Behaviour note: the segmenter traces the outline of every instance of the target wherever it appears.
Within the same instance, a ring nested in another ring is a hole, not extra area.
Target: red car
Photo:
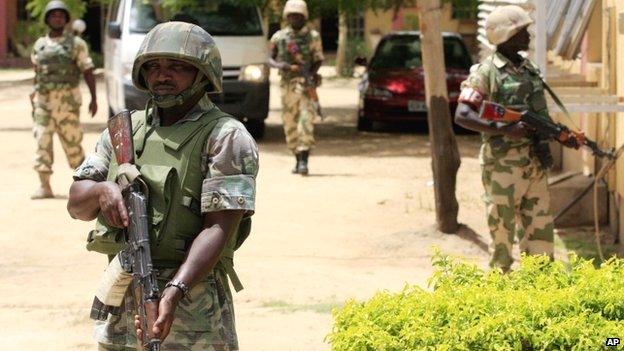
[[[359,59],[358,63],[366,65],[367,71],[359,85],[360,97],[358,109],[358,130],[365,131],[373,130],[373,122],[397,122],[426,121],[427,111],[425,99],[424,80],[421,55],[420,32],[397,32],[385,36],[379,43],[368,65],[365,59]],[[455,33],[443,33],[443,41],[451,115],[454,116],[461,82],[467,78],[472,62],[470,55],[460,35]]]

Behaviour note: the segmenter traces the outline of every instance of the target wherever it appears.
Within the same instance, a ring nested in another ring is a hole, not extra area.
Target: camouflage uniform
[[[280,83],[282,102],[282,116],[287,146],[293,153],[310,150],[314,145],[314,120],[317,114],[316,110],[304,86],[306,79],[301,72],[280,71],[282,77]],[[305,26],[297,32],[289,26],[273,34],[271,41],[277,48],[277,61],[285,62],[291,65],[299,65],[304,71],[309,69],[316,62],[323,61],[322,45],[319,33]],[[293,54],[292,48],[296,48],[297,54]]]
[[[210,134],[205,145],[201,168],[207,170],[201,193],[201,213],[205,213],[226,210],[246,210],[246,216],[252,215],[255,208],[255,179],[258,169],[258,149],[253,139],[242,124],[233,118],[222,118]],[[219,263],[212,272],[190,290],[190,301],[181,300],[176,309],[174,322],[171,331],[162,346],[162,350],[238,350],[234,319],[232,296],[224,267]],[[96,336],[100,350],[136,350],[136,342],[134,324],[135,306],[132,289],[128,289],[121,316],[109,315],[108,320],[104,322],[96,322]],[[110,161],[113,156],[111,142],[106,129],[98,141],[95,153],[88,155],[82,165],[75,171],[74,179],[106,180]],[[204,112],[211,110],[215,106],[205,96],[201,103],[175,124],[181,124],[199,119]],[[159,271],[158,278],[161,291],[177,270],[155,267]],[[230,195],[223,196],[220,202],[211,201],[214,192]],[[152,124],[157,125],[161,122],[155,113],[152,117]],[[242,196],[246,201],[239,201]]]
[[[31,59],[36,68],[36,99],[34,103],[34,135],[37,142],[37,149],[34,169],[41,173],[52,174],[53,152],[53,133],[57,132],[71,168],[76,168],[84,160],[84,152],[81,146],[83,134],[79,121],[79,117],[81,102],[81,93],[78,86],[81,72],[95,67],[89,55],[87,44],[84,40],[67,32],[63,36],[52,38],[48,36],[40,38],[35,42]]]
[[[547,182],[546,170],[542,169],[538,159],[531,152],[531,140],[527,138],[515,140],[503,135],[482,134],[483,142],[480,153],[480,159],[488,218],[488,224],[492,240],[492,252],[491,265],[508,269],[513,261],[511,252],[515,233],[519,241],[520,250],[529,254],[540,254],[553,255],[553,221],[549,208],[550,199]],[[479,64],[474,66],[468,79],[462,83],[462,89],[469,87],[478,90],[486,100],[490,100],[516,110],[530,110],[550,119],[547,109],[543,84],[539,76],[539,68],[527,59],[519,68],[514,67],[505,57],[498,53],[494,53]]]
[[[205,140],[193,139],[191,153],[172,159],[164,157],[159,161],[184,163],[189,160],[197,160],[198,164],[170,165],[176,173],[170,178],[197,179],[192,185],[193,189],[176,190],[175,185],[169,190],[198,195],[199,199],[188,196],[179,196],[190,200],[189,204],[181,203],[171,204],[167,213],[184,209],[189,217],[197,219],[208,213],[230,210],[243,210],[243,217],[238,227],[253,214],[255,207],[255,180],[258,170],[258,150],[255,141],[239,121],[223,113],[205,95],[190,111],[171,126],[162,127],[158,108],[150,108],[145,120],[137,118],[143,111],[136,112],[132,119],[153,127],[144,134],[145,146],[142,155],[160,156],[155,151],[175,143],[182,144],[179,140],[173,141],[159,134],[165,128],[170,130],[164,134],[173,135],[177,131],[184,131],[212,117],[215,125],[206,130]],[[222,92],[222,71],[220,54],[212,37],[198,26],[180,22],[168,22],[155,26],[145,37],[133,64],[133,82],[136,87],[151,94],[150,105],[165,108],[181,105],[200,92],[217,93]],[[242,288],[233,271],[229,250],[233,250],[230,245],[237,236],[230,236],[214,269],[190,289],[190,301],[180,301],[175,311],[173,324],[170,333],[161,346],[162,350],[238,350],[234,320],[233,301],[228,283],[228,277],[236,290]],[[151,60],[163,58],[184,61],[193,65],[199,70],[195,83],[177,95],[157,95],[149,90],[143,75],[143,65]],[[120,317],[109,315],[107,321],[96,324],[96,336],[101,350],[135,350],[137,345],[134,324],[135,308],[132,289],[128,289]],[[199,220],[191,233],[180,233],[179,217],[167,219],[161,216],[160,228],[167,228],[159,236],[162,240],[157,247],[152,247],[153,259],[162,247],[172,247],[178,242],[177,238],[183,238],[185,246],[176,250],[176,256],[167,261],[154,261],[154,267],[158,272],[161,290],[167,281],[173,278],[182,262],[187,245],[193,242],[204,224]],[[106,129],[98,141],[95,153],[88,156],[74,174],[75,180],[86,179],[104,182],[115,169],[111,141]],[[152,195],[167,195],[167,190],[157,188],[150,191]],[[168,167],[153,159],[148,160],[160,169]],[[194,129],[185,137],[187,141],[198,136]],[[150,168],[151,163],[143,163],[141,171]],[[159,208],[156,203],[149,203],[151,211]],[[173,181],[178,186],[192,183]],[[168,173],[158,173],[163,178],[169,178]],[[195,145],[200,145],[199,152],[195,156]],[[179,199],[177,192],[168,199]],[[193,200],[199,200],[197,208],[193,205]],[[150,236],[155,228],[158,224],[150,227]],[[150,177],[145,173],[144,178],[148,182]]]

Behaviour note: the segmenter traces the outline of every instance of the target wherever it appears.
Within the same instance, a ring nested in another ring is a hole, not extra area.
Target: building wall
[[[375,12],[370,10],[365,13],[365,40],[371,49],[375,48],[381,37],[393,31],[400,30],[419,30],[418,25],[418,12],[416,7],[402,8],[395,16],[394,11],[379,11]],[[462,34],[471,52],[476,52],[476,40],[477,24],[476,20],[457,20],[452,18],[452,5],[447,3],[443,6],[441,28],[442,31],[455,32]]]

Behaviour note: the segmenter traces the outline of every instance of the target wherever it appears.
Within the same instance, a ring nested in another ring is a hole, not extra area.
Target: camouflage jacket
[[[94,67],[93,61],[89,55],[87,43],[84,40],[66,31],[62,36],[52,38],[48,35],[40,38],[35,42],[31,56],[31,60],[36,68],[36,77],[37,83],[36,87],[38,91],[44,93],[51,90],[76,87],[79,83],[80,73],[85,71]]]
[[[470,75],[462,84],[462,89],[468,87],[476,89],[483,95],[484,99],[499,103],[511,109],[522,111],[529,110],[550,119],[547,109],[543,83],[540,77],[540,71],[536,64],[527,59],[518,67],[514,66],[509,60],[499,53],[495,53],[472,67]],[[491,152],[481,152],[482,163],[489,163],[488,158],[495,158],[504,157],[510,148],[523,149],[531,144],[531,140],[527,138],[515,140],[503,135],[483,133],[482,137],[484,144],[493,144]]]
[[[245,210],[247,216],[252,214],[255,209],[255,180],[258,170],[258,149],[256,143],[239,121],[229,118],[224,118],[219,121],[206,141],[200,169],[205,170],[205,178],[201,191],[201,212],[205,213],[226,210]],[[101,135],[96,146],[95,153],[88,155],[82,165],[75,170],[74,180],[87,179],[98,181],[106,181],[110,162],[113,156],[112,148],[107,129]],[[210,110],[214,105],[205,96],[201,103],[175,124],[181,124],[191,120],[196,120],[206,111]],[[212,196],[216,190],[227,195],[218,203],[211,202]],[[151,114],[151,125],[160,125],[157,114]],[[238,200],[242,197],[247,199],[244,203]]]
[[[315,62],[322,61],[324,58],[322,50],[322,44],[320,36],[318,32],[305,26],[301,30],[296,31],[289,26],[280,30],[273,35],[270,41],[277,47],[277,61],[281,62],[285,62],[292,65],[294,64],[302,66],[303,72],[298,73],[287,71],[280,72],[284,80],[289,80],[293,78],[302,76]]]

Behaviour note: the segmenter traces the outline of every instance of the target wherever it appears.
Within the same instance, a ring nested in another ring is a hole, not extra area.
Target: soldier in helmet
[[[287,0],[283,12],[283,17],[288,21],[288,26],[274,34],[270,41],[271,45],[269,62],[272,67],[279,69],[281,77],[282,115],[285,135],[288,149],[296,156],[296,164],[292,172],[304,175],[308,175],[308,159],[310,151],[314,144],[314,120],[318,113],[318,107],[310,95],[315,91],[306,88],[310,85],[320,85],[320,76],[317,72],[323,61],[322,45],[319,33],[305,25],[308,18],[308,9],[304,0]]]
[[[35,42],[31,58],[36,73],[35,90],[31,96],[33,104],[34,133],[37,144],[37,149],[34,169],[39,173],[40,185],[31,198],[35,199],[50,198],[54,196],[50,184],[50,177],[52,173],[53,153],[52,136],[57,132],[71,168],[75,168],[85,159],[81,143],[83,135],[79,120],[79,115],[82,97],[78,85],[82,74],[91,94],[89,109],[93,117],[97,111],[96,90],[93,70],[94,66],[89,54],[86,42],[66,28],[70,20],[70,14],[65,4],[59,0],[53,0],[47,4],[44,14],[45,22],[49,28],[48,34]]]
[[[153,332],[163,340],[163,349],[178,350],[238,350],[234,323],[233,304],[228,279],[237,291],[243,288],[233,269],[233,252],[249,232],[251,216],[255,207],[255,180],[258,169],[258,150],[253,138],[239,121],[218,109],[209,99],[207,93],[220,93],[222,89],[222,71],[220,54],[212,37],[199,26],[181,22],[167,22],[156,26],[146,36],[135,59],[132,73],[133,85],[151,95],[146,110],[132,113],[136,164],[149,189],[150,238],[157,238],[158,244],[151,243],[152,260],[157,271],[161,294],[157,321]],[[128,217],[118,185],[114,181],[118,172],[107,129],[100,137],[94,154],[90,154],[75,173],[69,196],[68,210],[73,218],[89,220],[97,217],[96,230],[89,234],[87,249],[114,256],[123,245],[119,229],[128,226]],[[136,345],[132,289],[128,289],[121,315],[109,315],[106,322],[96,324],[96,336],[101,350],[134,350]],[[141,337],[144,331],[137,329],[137,334]]]
[[[522,253],[553,255],[553,221],[549,208],[550,199],[547,181],[547,171],[553,162],[546,142],[532,137],[531,129],[522,122],[512,123],[490,122],[479,118],[479,109],[483,100],[490,100],[519,111],[530,110],[550,120],[544,93],[544,84],[538,66],[524,57],[522,51],[528,50],[530,42],[528,27],[533,21],[525,10],[517,6],[511,5],[496,8],[486,20],[486,32],[488,40],[496,47],[496,51],[471,69],[471,74],[463,83],[455,118],[456,123],[466,128],[482,132],[482,144],[480,155],[488,223],[491,236],[491,265],[507,272],[512,264],[512,245],[516,236]]]

